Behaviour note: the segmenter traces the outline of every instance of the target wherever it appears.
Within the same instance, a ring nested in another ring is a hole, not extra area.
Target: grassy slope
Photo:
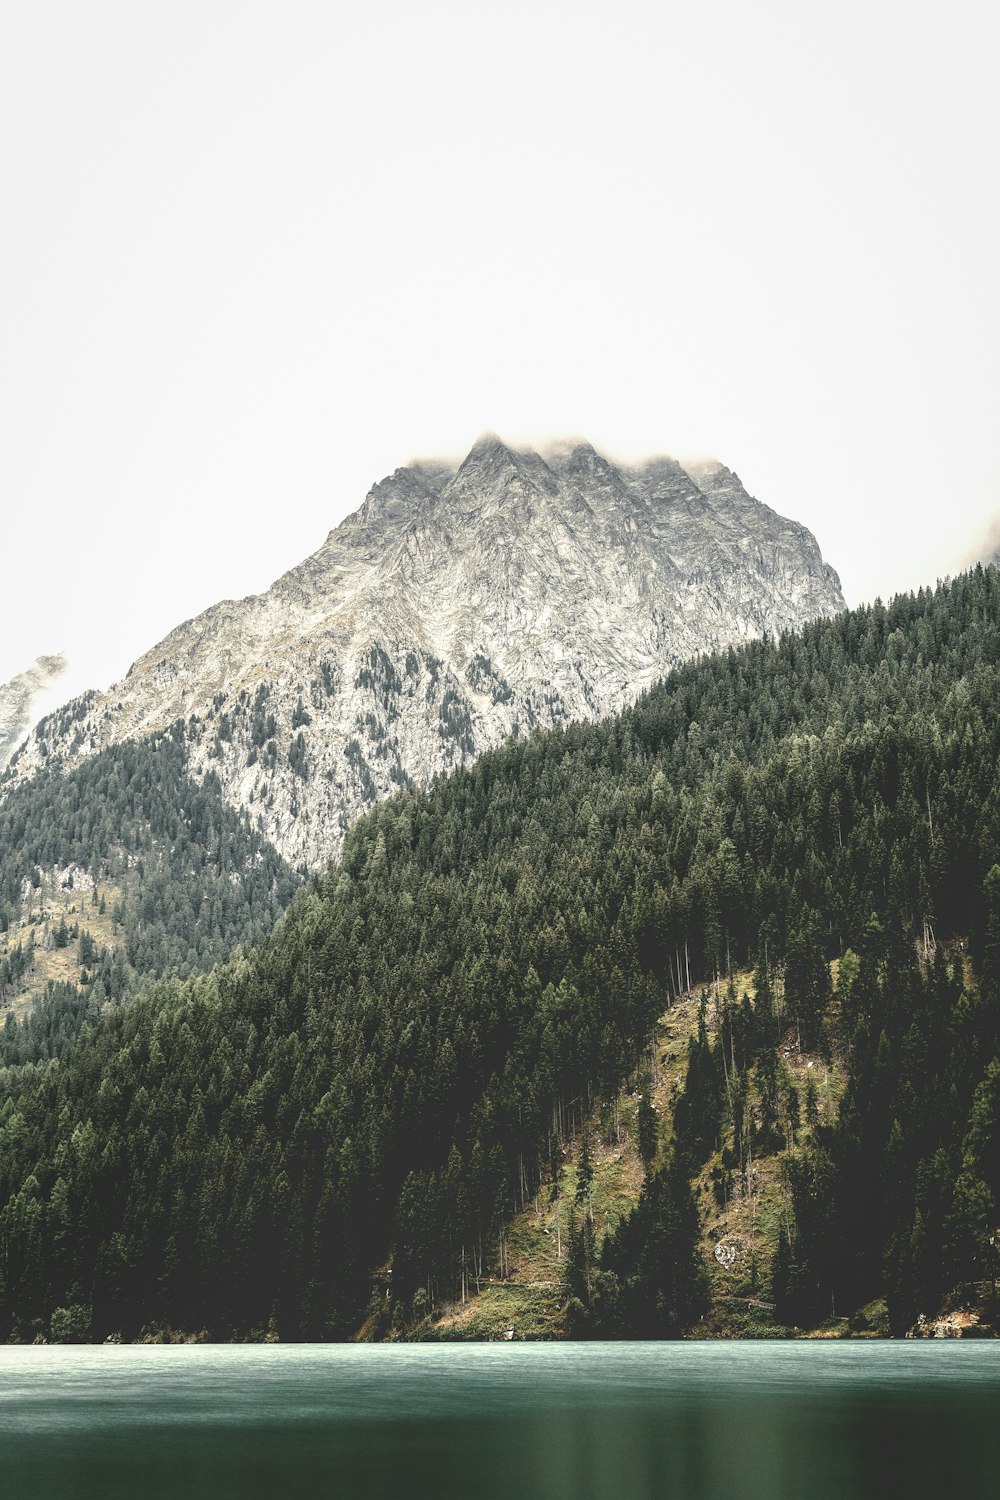
[[[702,1218],[702,1248],[711,1288],[711,1308],[698,1332],[706,1337],[766,1337],[789,1332],[775,1322],[769,1298],[772,1268],[781,1226],[787,1216],[786,1192],[782,1179],[782,1163],[791,1147],[754,1160],[746,1186],[720,1207],[713,1192],[712,1171],[722,1165],[722,1148],[706,1163],[694,1184]],[[802,1099],[810,1071],[817,1081],[820,1124],[833,1123],[847,1078],[836,1062],[828,1068],[818,1055],[799,1051],[794,1030],[784,1036],[778,1053]],[[799,1147],[808,1139],[809,1129],[803,1124],[795,1134]]]
[[[715,1155],[705,1164],[694,1184],[702,1222],[702,1250],[711,1288],[711,1309],[692,1333],[696,1338],[787,1336],[791,1331],[776,1324],[768,1298],[772,1265],[785,1206],[781,1167],[784,1151],[756,1160],[747,1189],[719,1207],[713,1190],[712,1169],[721,1167],[725,1135]],[[567,1227],[572,1207],[580,1140],[568,1144],[556,1199],[546,1184],[535,1201],[513,1219],[509,1233],[510,1273],[506,1281],[489,1280],[463,1304],[442,1308],[415,1335],[477,1340],[502,1338],[541,1339],[565,1336],[562,1282]],[[618,1131],[608,1130],[614,1119],[594,1117],[594,1167],[593,1204],[599,1240],[637,1203],[644,1175],[636,1144],[635,1122],[638,1094],[625,1089],[617,1101]],[[693,993],[676,1004],[661,1018],[651,1048],[654,1105],[659,1116],[662,1144],[670,1143],[673,1106],[682,1091],[687,1064],[687,1042],[697,1031],[699,1002]],[[821,1123],[833,1121],[847,1078],[836,1060],[829,1068],[817,1055],[800,1052],[794,1028],[783,1036],[778,1055],[802,1097],[810,1071],[817,1080]],[[833,1318],[811,1335],[847,1333],[847,1319]],[[868,1322],[878,1329],[885,1310],[874,1306],[866,1310]],[[737,976],[737,992],[749,991],[749,975]],[[715,1032],[711,1000],[708,1009],[708,1033]],[[809,1137],[805,1125],[796,1134],[799,1146]]]
[[[568,1142],[556,1197],[547,1183],[532,1204],[514,1218],[509,1231],[510,1274],[507,1281],[489,1281],[465,1304],[446,1306],[427,1328],[439,1336],[478,1339],[502,1338],[513,1328],[516,1339],[562,1338],[564,1331],[562,1279],[569,1220],[573,1208],[580,1141]],[[635,1123],[638,1095],[626,1089],[617,1100],[617,1128],[613,1114],[593,1118],[593,1208],[598,1239],[603,1238],[637,1203],[644,1173],[635,1142]],[[665,1137],[669,1134],[672,1106],[682,1087],[687,1063],[687,1039],[697,1031],[698,1005],[692,997],[677,1003],[662,1017],[652,1044],[653,1098]]]
[[[19,923],[0,935],[0,961],[19,944],[27,948],[33,933],[36,947],[33,966],[25,973],[15,994],[0,1002],[0,1025],[8,1009],[17,1014],[28,1010],[43,993],[48,981],[68,981],[80,988],[79,940],[74,938],[64,949],[53,946],[52,935],[64,917],[68,928],[78,924],[81,933],[90,931],[97,949],[112,948],[122,941],[122,932],[112,921],[114,905],[124,899],[124,889],[103,881],[97,888],[98,900],[104,897],[105,909],[103,915],[93,902],[91,889],[63,889],[49,872],[43,872],[42,886],[36,891],[32,891],[22,910]]]

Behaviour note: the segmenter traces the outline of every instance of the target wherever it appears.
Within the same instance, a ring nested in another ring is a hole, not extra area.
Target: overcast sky
[[[517,442],[578,433],[617,455],[713,453],[737,471],[753,494],[812,527],[853,603],[958,570],[1000,509],[997,13],[984,3],[803,5],[800,0],[584,3],[229,0],[66,4],[7,0],[0,11],[0,548],[0,682],[41,653],[66,651],[74,663],[67,687],[105,685],[175,624],[221,597],[258,591],[313,549],[379,478],[414,456],[464,452],[484,428]]]

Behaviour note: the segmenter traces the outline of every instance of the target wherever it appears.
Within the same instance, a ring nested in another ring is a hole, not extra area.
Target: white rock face
[[[5,766],[31,722],[32,709],[47,689],[51,687],[66,670],[67,662],[62,655],[39,656],[26,670],[0,686],[0,771]]]
[[[424,463],[398,470],[373,488],[361,508],[334,530],[317,552],[259,596],[221,603],[173,631],[106,694],[90,695],[40,724],[17,759],[11,776],[22,780],[52,755],[72,759],[185,720],[193,774],[217,773],[227,800],[245,809],[290,861],[316,867],[337,853],[348,824],[378,798],[469,760],[514,733],[617,711],[683,659],[843,609],[839,581],[809,532],[748,496],[734,473],[714,462],[685,469],[670,458],[656,458],[633,468],[617,467],[584,443],[547,452],[513,451],[490,435],[480,440],[457,469]]]

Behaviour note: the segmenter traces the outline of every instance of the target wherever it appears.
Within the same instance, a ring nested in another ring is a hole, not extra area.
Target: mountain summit
[[[415,463],[383,479],[312,555],[259,596],[221,603],[176,629],[135,663],[124,680],[104,694],[89,694],[38,725],[7,774],[20,781],[51,758],[71,760],[184,721],[189,769],[198,778],[215,771],[227,801],[245,810],[288,859],[315,867],[337,852],[349,822],[384,794],[469,760],[514,733],[616,711],[684,659],[843,609],[839,577],[823,560],[812,533],[749,496],[734,473],[715,461],[685,466],[663,456],[630,467],[614,463],[586,443],[563,444],[543,454],[509,447],[493,434],[481,437],[460,464]]]

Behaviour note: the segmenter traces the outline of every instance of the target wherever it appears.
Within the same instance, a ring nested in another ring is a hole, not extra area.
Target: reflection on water
[[[0,1494],[4,1500],[88,1500],[255,1497],[413,1497],[548,1500],[856,1500],[893,1495],[966,1499],[1000,1495],[1000,1345],[987,1343],[825,1343],[712,1344],[174,1347],[0,1349]]]

